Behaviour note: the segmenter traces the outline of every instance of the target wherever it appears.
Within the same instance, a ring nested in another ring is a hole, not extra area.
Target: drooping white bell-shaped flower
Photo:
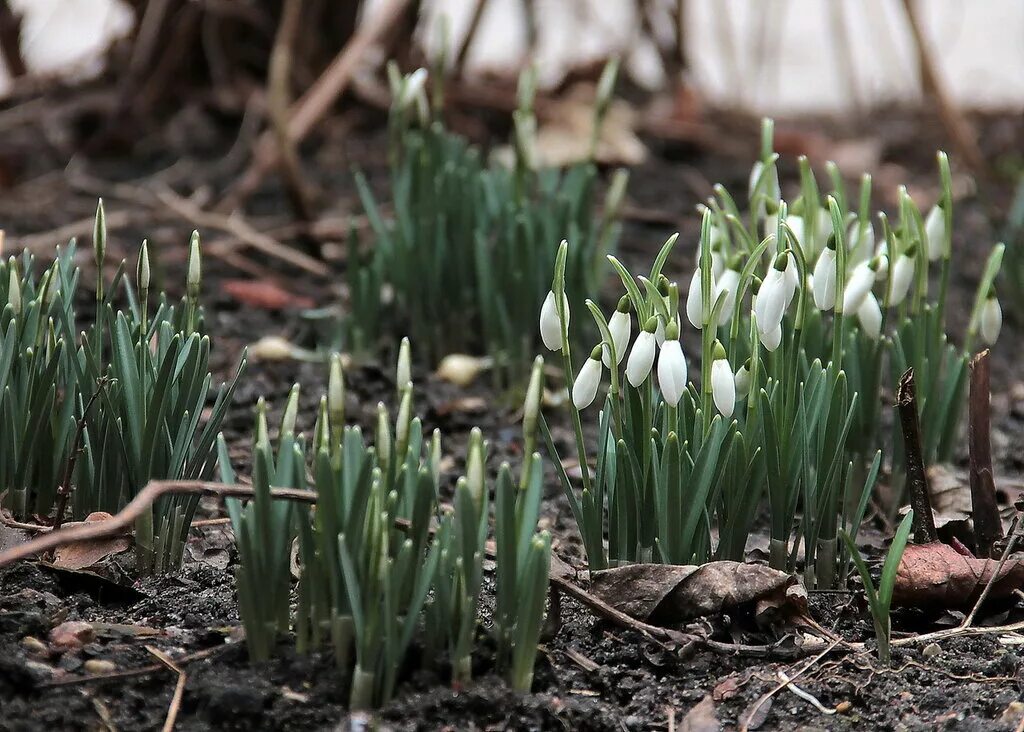
[[[874,275],[874,282],[881,282],[885,280],[889,273],[889,259],[886,253],[877,253],[873,261]]]
[[[577,410],[582,410],[589,406],[595,399],[601,380],[603,368],[602,363],[602,348],[600,344],[592,350],[590,356],[582,367],[573,385],[572,396],[573,403]]]
[[[934,261],[940,258],[943,254],[945,246],[946,231],[945,214],[941,204],[936,204],[929,212],[925,220],[925,234],[928,259]]]
[[[727,418],[731,417],[735,408],[736,390],[735,377],[726,358],[726,353],[720,342],[716,341],[713,350],[711,372],[711,382],[713,401],[720,414]]]
[[[640,332],[633,345],[626,363],[626,376],[629,383],[635,387],[640,386],[650,374],[654,359],[657,345],[655,335],[657,318],[651,317],[645,325],[644,330]]]
[[[665,322],[662,317],[658,316],[657,319],[657,323],[655,333],[656,343],[659,348],[666,341],[666,331]],[[680,318],[678,314],[675,321],[678,328],[681,325]]]
[[[791,252],[788,256],[788,262],[785,271],[785,295],[784,312],[788,310],[794,298],[800,283],[800,276],[794,255]]]
[[[567,331],[570,316],[568,300],[563,292],[563,298],[565,321],[564,325],[560,327],[560,320],[553,290],[549,292],[542,306],[540,317],[540,330],[543,343],[549,350],[560,351],[562,347],[562,334]]]
[[[687,387],[687,366],[684,354],[678,339],[678,325],[670,324],[667,329],[666,338],[660,349],[657,374],[659,388],[665,401],[673,406],[678,404]]]
[[[871,265],[874,260],[855,266],[846,284],[843,299],[843,310],[847,313],[856,312],[867,295],[873,287],[875,279],[875,271]]]
[[[869,292],[863,300],[857,310],[857,315],[861,328],[871,339],[876,340],[880,337],[882,320],[882,313],[877,299],[873,293]]]
[[[701,268],[697,266],[691,279],[687,294],[686,305],[686,314],[689,321],[696,329],[702,329],[704,316],[703,307],[701,281]],[[715,282],[712,277],[712,293],[714,293]]]
[[[759,332],[759,339],[762,344],[769,352],[773,352],[780,346],[782,339],[782,326],[780,321],[773,329],[767,332]]]
[[[762,334],[769,332],[780,324],[784,313],[789,286],[786,280],[787,258],[786,254],[780,254],[776,258],[760,287],[755,304],[755,315],[757,319],[757,325]]]
[[[623,296],[618,303],[616,309],[608,323],[616,358],[616,365],[622,362],[625,357],[631,334],[631,317],[630,313],[631,303],[628,296]],[[605,366],[612,368],[610,349],[605,345],[602,359]]]
[[[898,256],[892,268],[892,273],[889,297],[889,306],[898,306],[907,296],[914,279],[916,256],[916,246],[912,246],[905,252]]]
[[[734,267],[730,266],[723,273],[721,277],[717,280],[712,301],[717,302],[718,298],[724,295],[723,305],[719,315],[718,326],[722,326],[730,322],[734,309],[739,286],[740,274]]]
[[[834,238],[830,238],[828,243],[819,256],[814,268],[812,289],[815,306],[822,311],[831,310],[835,304],[835,297],[837,266],[837,261]]]
[[[1002,313],[1000,305],[993,289],[991,290],[982,308],[980,316],[979,329],[982,340],[989,346],[994,345],[998,339],[1002,324]]]
[[[736,373],[735,378],[735,384],[736,394],[738,398],[744,398],[749,394],[752,383],[752,375],[750,369],[750,359],[748,358]]]
[[[806,227],[804,218],[798,214],[792,214],[786,217],[786,224],[792,233],[796,241],[796,245],[800,247],[801,251],[806,251]]]

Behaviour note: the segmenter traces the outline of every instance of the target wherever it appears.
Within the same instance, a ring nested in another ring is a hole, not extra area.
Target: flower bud
[[[543,370],[544,362],[543,357],[537,356],[534,361],[523,407],[523,430],[524,436],[528,442],[536,432],[543,396]]]
[[[752,382],[752,375],[750,371],[750,359],[748,358],[736,373],[735,380],[735,385],[736,393],[739,398],[745,398],[749,393]]]
[[[567,334],[567,330],[570,317],[568,300],[563,292],[563,301],[565,317],[565,323],[560,325],[560,320],[553,290],[549,292],[543,304],[540,316],[540,332],[543,343],[550,351],[560,351],[562,347],[562,340],[563,334]]]
[[[711,383],[713,400],[717,409],[722,416],[728,418],[732,416],[735,407],[736,391],[735,377],[727,360],[725,351],[720,342],[716,341],[713,350],[711,372]]]
[[[408,337],[403,337],[401,342],[397,361],[396,376],[396,384],[400,394],[411,382],[411,367],[410,342]]]
[[[139,293],[148,293],[150,287],[151,275],[150,260],[148,250],[148,243],[145,239],[141,246],[138,259],[137,270],[137,282]]]
[[[14,317],[20,316],[22,309],[22,295],[20,281],[17,270],[12,258],[9,268],[9,283],[7,295],[8,304],[10,304]]]
[[[678,330],[671,327],[666,340],[661,347],[658,363],[658,385],[665,401],[673,406],[677,406],[682,396],[686,392],[688,371],[684,353],[678,340]]]
[[[330,356],[328,388],[328,407],[331,426],[339,430],[344,424],[345,412],[345,388],[341,354],[335,353]]]
[[[300,390],[300,385],[296,383],[292,387],[289,394],[282,417],[280,432],[282,436],[294,434],[296,422]]]
[[[928,259],[934,261],[942,257],[945,249],[947,232],[946,231],[945,214],[942,206],[939,202],[928,213],[924,225]]]
[[[656,342],[655,332],[658,319],[652,316],[645,325],[644,329],[638,336],[630,352],[626,367],[626,378],[632,386],[637,387],[641,385],[649,375],[655,358]]]
[[[190,299],[194,300],[198,299],[201,282],[201,262],[200,239],[198,231],[193,231],[190,241],[190,246],[186,287],[187,294]]]
[[[979,328],[982,339],[989,346],[994,345],[998,339],[1002,324],[1002,311],[994,290],[992,288],[982,308],[980,316]]]
[[[826,246],[819,256],[813,272],[813,295],[815,306],[822,311],[829,311],[835,306],[835,296],[837,269],[837,262],[834,238],[830,238]]]
[[[889,305],[894,306],[899,305],[907,296],[914,279],[916,256],[916,245],[911,247],[906,251],[898,256],[892,269]]]
[[[573,385],[572,395],[573,403],[577,410],[585,409],[594,401],[602,377],[602,348],[599,344],[592,351],[590,356],[582,367]]]
[[[858,320],[863,331],[873,340],[878,340],[881,333],[882,313],[877,299],[873,293],[869,292],[863,300],[857,310],[857,314]]]
[[[631,334],[631,303],[628,296],[620,297],[616,310],[608,322],[608,326],[611,336],[617,364],[621,363],[626,354]],[[603,356],[603,362],[605,366],[611,368],[611,350],[605,345]]]
[[[471,495],[477,507],[481,506],[485,488],[484,482],[485,462],[485,446],[480,428],[473,428],[470,435],[466,466],[466,481]]]

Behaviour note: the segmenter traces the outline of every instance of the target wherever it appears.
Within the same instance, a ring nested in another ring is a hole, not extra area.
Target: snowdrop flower
[[[659,347],[666,341],[666,333],[665,322],[662,317],[658,316],[657,319],[657,323],[655,333],[656,344]],[[680,320],[678,314],[675,321],[677,328],[680,326]]]
[[[928,259],[934,261],[940,258],[944,252],[946,233],[945,214],[941,204],[936,204],[929,212],[925,220],[925,231]]]
[[[193,231],[190,241],[190,247],[186,283],[186,288],[189,299],[194,300],[198,299],[202,276],[202,267],[200,245],[200,239],[198,231]]]
[[[759,339],[762,344],[769,352],[773,352],[780,346],[782,339],[782,327],[780,322],[774,328],[767,332],[759,332]]]
[[[836,244],[834,237],[830,237],[826,246],[822,251],[814,267],[812,289],[815,306],[822,311],[828,311],[834,308],[837,270],[836,253],[835,248]]]
[[[631,318],[630,314],[631,304],[628,296],[624,295],[620,299],[614,312],[608,323],[616,358],[616,365],[620,363],[625,356],[631,334]],[[611,369],[611,350],[605,344],[602,359],[605,366]]]
[[[916,245],[912,245],[908,250],[898,256],[893,267],[890,288],[889,306],[897,306],[906,298],[914,278],[916,255]]]
[[[786,272],[788,259],[786,254],[781,254],[776,257],[759,290],[755,304],[755,313],[758,329],[764,334],[773,330],[781,323],[785,308],[789,286],[786,280]]]
[[[589,406],[595,399],[602,375],[602,346],[598,345],[592,351],[589,358],[582,367],[573,385],[572,396],[573,403],[577,410],[582,410]]]
[[[736,300],[740,277],[740,272],[736,269],[737,263],[733,261],[717,281],[714,292],[713,301],[717,302],[718,298],[724,294],[725,298],[719,315],[718,326],[723,326],[731,320]]]
[[[881,332],[882,314],[879,304],[874,294],[869,292],[865,297],[857,310],[857,316],[862,329],[872,340],[878,340]]]
[[[712,394],[715,405],[722,416],[727,418],[731,417],[734,410],[736,395],[736,389],[735,378],[726,357],[726,353],[720,342],[716,341],[713,351],[711,371],[711,380]]]
[[[690,282],[686,303],[686,314],[689,321],[695,328],[701,329],[703,325],[704,314],[703,307],[701,281],[701,270],[699,266],[695,270]],[[712,299],[714,296],[715,282],[713,276],[712,281]]]
[[[554,292],[550,290],[543,304],[540,316],[540,330],[543,343],[550,351],[560,351],[562,347],[562,334],[567,331],[570,317],[568,300],[563,291],[563,301],[565,316],[564,326],[560,328],[558,309],[556,305]]]
[[[11,306],[14,317],[20,315],[22,307],[22,298],[20,281],[17,274],[16,267],[12,265],[9,269],[9,281],[7,297],[8,303]]]
[[[805,222],[802,216],[798,214],[792,214],[786,217],[786,224],[792,233],[795,240],[796,245],[800,247],[802,251],[806,251],[806,231]]]
[[[788,256],[788,261],[785,272],[785,297],[784,312],[788,310],[794,298],[800,283],[799,271],[794,256],[791,252]]]
[[[735,388],[737,397],[744,398],[749,394],[752,383],[752,376],[750,370],[751,360],[748,358],[736,373],[735,378]]]
[[[843,311],[848,313],[857,311],[865,298],[871,290],[875,279],[875,271],[872,266],[875,260],[871,260],[855,267],[846,285],[843,301]]]
[[[1001,329],[1002,321],[1002,311],[994,290],[992,288],[982,308],[980,318],[980,333],[983,341],[990,346],[995,344],[997,340]]]
[[[411,365],[410,342],[408,337],[403,337],[401,343],[397,362],[396,375],[396,384],[400,392],[405,389],[407,385],[411,383]]]
[[[874,274],[874,282],[883,282],[888,275],[889,271],[889,259],[886,253],[878,253],[874,259],[876,264]]]
[[[635,387],[640,386],[649,375],[654,361],[656,346],[656,339],[654,333],[657,323],[657,318],[651,317],[644,326],[644,330],[639,334],[633,345],[628,358],[626,368],[626,376],[629,383]]]
[[[869,258],[875,239],[873,223],[869,221],[862,228],[859,222],[855,220],[848,229],[847,242],[848,260],[851,264],[855,265]]]
[[[673,406],[678,404],[687,387],[687,364],[678,339],[679,331],[678,325],[673,323],[668,326],[665,343],[661,346],[657,372],[659,388],[665,401]]]

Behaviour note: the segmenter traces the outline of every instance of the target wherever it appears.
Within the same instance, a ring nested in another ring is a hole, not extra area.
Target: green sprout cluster
[[[478,429],[471,436],[465,475],[457,479],[453,506],[441,503],[441,440],[439,431],[425,437],[420,419],[412,415],[413,388],[409,376],[407,341],[399,355],[399,408],[394,423],[381,403],[372,446],[358,427],[345,425],[344,388],[340,356],[332,358],[327,396],[322,397],[311,440],[295,432],[299,388],[292,388],[274,446],[262,402],[258,405],[253,451],[253,501],[230,500],[229,510],[238,545],[237,589],[250,655],[255,661],[268,658],[283,639],[292,638],[299,653],[330,646],[345,677],[351,708],[372,708],[390,699],[413,644],[419,639],[424,663],[437,666],[445,658],[454,684],[470,680],[480,618],[479,604],[489,532],[489,494],[485,466],[486,446]],[[497,668],[515,689],[529,690],[544,612],[551,538],[536,529],[543,484],[541,460],[533,451],[539,403],[542,362],[538,359],[532,374],[524,438],[529,452],[518,483],[507,464],[500,468],[494,488],[496,498],[494,538],[498,611],[494,617]],[[316,490],[316,508],[271,498],[271,488],[307,488]],[[223,437],[219,442],[222,480],[235,482]],[[292,607],[292,546],[297,541],[299,563],[296,604]]]
[[[704,207],[698,261],[686,294],[663,271],[677,237],[670,238],[655,259],[648,276],[637,278],[611,256],[626,292],[609,320],[591,300],[586,304],[602,336],[583,366],[573,362],[564,326],[570,317],[561,252],[556,264],[550,307],[541,311],[541,331],[549,348],[561,351],[572,403],[576,456],[582,465],[594,456],[595,472],[583,471],[579,493],[557,459],[553,460],[579,525],[592,569],[628,562],[700,563],[716,558],[742,560],[752,522],[762,504],[768,504],[771,566],[794,572],[801,549],[807,586],[829,589],[845,582],[852,557],[839,542],[840,531],[857,532],[882,464],[879,408],[886,387],[912,366],[918,381],[925,459],[929,462],[949,459],[960,424],[967,361],[977,339],[994,343],[1002,319],[991,288],[1002,258],[1002,244],[994,248],[980,284],[964,345],[953,346],[945,333],[944,315],[951,265],[952,186],[945,154],[938,154],[943,194],[926,219],[903,188],[897,224],[878,214],[882,235],[876,242],[870,211],[870,177],[863,178],[858,211],[849,210],[839,170],[830,164],[831,192],[822,197],[807,160],[800,160],[801,193],[791,204],[780,197],[770,124],[766,122],[763,155],[750,176],[750,211],[741,214],[730,194],[720,185]],[[596,444],[588,450],[579,413],[595,400],[605,369],[611,384],[601,410]],[[688,324],[701,332],[699,380],[690,380],[678,333]],[[902,445],[888,455],[893,475],[901,473]],[[557,450],[548,432],[549,452]]]
[[[356,173],[356,182],[372,233],[372,248],[363,254],[360,237],[352,231],[348,263],[348,296],[340,341],[348,352],[374,351],[383,333],[415,333],[426,362],[435,363],[450,352],[490,356],[497,385],[504,387],[525,384],[530,358],[539,346],[532,325],[547,292],[558,241],[567,236],[571,243],[564,272],[576,305],[597,292],[604,259],[618,237],[617,217],[627,183],[625,170],[614,174],[601,214],[595,213],[597,170],[592,162],[577,163],[565,170],[536,168],[533,137],[536,129],[533,108],[536,79],[531,69],[520,80],[519,107],[514,114],[514,165],[485,161],[479,149],[445,128],[425,99],[423,70],[404,78],[392,76],[390,215],[386,216],[362,174]],[[600,127],[615,75],[615,65],[607,69],[594,121],[595,131]],[[586,320],[576,329],[585,333]]]
[[[95,511],[118,512],[152,479],[189,479],[206,477],[214,470],[216,436],[245,363],[243,358],[232,381],[219,387],[211,405],[210,338],[204,334],[199,295],[201,284],[201,256],[198,234],[192,234],[186,295],[179,304],[171,304],[164,295],[150,297],[151,267],[147,243],[140,250],[134,288],[124,275],[125,263],[121,262],[109,284],[105,280],[106,230],[102,202],[96,214],[93,252],[97,271],[95,305],[89,325],[78,331],[75,299],[81,271],[74,265],[75,243],[58,252],[56,260],[38,279],[30,254],[0,264],[0,293],[6,303],[0,316],[0,421],[8,438],[0,446],[0,488],[5,506],[17,517],[53,514],[56,525],[69,516],[80,519]],[[134,527],[139,574],[164,571],[179,566],[188,529],[197,506],[197,497],[168,497],[146,511]]]

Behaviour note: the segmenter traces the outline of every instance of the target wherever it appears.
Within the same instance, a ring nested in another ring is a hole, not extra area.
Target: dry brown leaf
[[[131,545],[130,538],[122,536],[75,542],[56,548],[52,564],[56,567],[69,570],[80,570],[92,567],[99,563],[108,557],[128,550]],[[114,518],[107,512],[95,512],[88,515],[83,522],[72,522],[64,524],[64,527],[70,527],[107,520]]]
[[[714,702],[711,695],[707,695],[687,713],[679,726],[680,732],[719,732],[721,725],[717,717]]]
[[[241,304],[262,309],[276,310],[288,308],[312,308],[316,302],[310,297],[293,293],[270,281],[262,280],[251,280],[232,279],[222,281],[221,285],[223,290]]]
[[[802,613],[806,606],[806,597],[796,578],[783,572],[765,566],[728,561],[717,561],[698,566],[688,565],[634,564],[593,573],[592,593],[610,605],[632,617],[652,624],[666,626],[676,625],[697,617],[722,613],[741,605],[756,603],[759,610],[770,610],[780,613]]]
[[[953,608],[970,606],[975,602],[995,573],[998,563],[997,559],[981,559],[964,555],[951,546],[937,542],[917,545],[911,543],[906,548],[897,571],[892,602],[904,606]],[[995,578],[988,599],[1008,598],[1016,589],[1024,588],[1024,562],[1021,558],[1010,557]]]

